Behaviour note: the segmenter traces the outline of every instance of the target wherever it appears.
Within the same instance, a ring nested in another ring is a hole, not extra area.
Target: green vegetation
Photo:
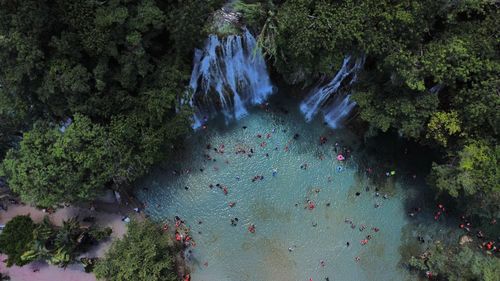
[[[17,216],[8,222],[0,235],[0,251],[8,256],[7,262],[7,266],[9,267],[15,264],[18,265],[23,265],[27,263],[21,259],[22,254],[28,250],[29,245],[33,238],[32,234],[35,227],[35,225],[32,220],[29,216]]]
[[[114,241],[112,246],[104,258],[97,263],[94,270],[97,278],[109,281],[148,280],[155,281],[173,281],[177,280],[177,275],[175,265],[175,254],[178,250],[174,249],[172,242],[166,233],[161,230],[159,226],[149,221],[140,222],[133,221],[129,224],[127,233],[122,240]]]
[[[456,247],[446,248],[440,243],[434,243],[431,248],[423,253],[418,257],[411,257],[410,262],[410,266],[415,269],[425,272],[429,272],[435,278],[439,280],[460,281],[458,280],[483,281],[497,281],[500,275],[500,260],[494,257],[484,256],[466,246],[462,247]]]
[[[61,227],[54,226],[46,216],[41,224],[35,224],[29,216],[17,216],[8,222],[4,230],[0,235],[0,251],[8,255],[7,266],[17,265],[21,266],[36,260],[44,260],[51,264],[57,265],[63,267],[74,261],[78,254],[85,252],[92,245],[110,236],[111,232],[110,228],[101,229],[94,226],[90,228],[82,228],[76,218],[71,219],[64,221]]]
[[[178,102],[186,93],[193,51],[212,29],[214,11],[223,5],[224,0],[120,0],[98,1],[64,0],[11,0],[0,2],[0,157],[0,176],[5,176],[11,189],[20,195],[23,201],[46,207],[59,203],[93,200],[105,187],[124,188],[148,171],[151,166],[175,153],[183,137],[189,130],[190,109],[181,107]],[[258,44],[271,61],[274,72],[291,85],[309,86],[322,76],[334,74],[345,55],[366,56],[366,64],[353,93],[367,136],[390,131],[432,148],[438,158],[427,179],[439,195],[448,195],[454,198],[460,210],[484,223],[500,217],[500,187],[498,131],[500,127],[500,83],[499,36],[500,16],[497,2],[480,0],[459,1],[431,0],[414,1],[366,0],[254,0],[235,2],[234,8],[252,30],[258,34]],[[0,237],[0,250],[9,255],[9,265],[41,259],[65,266],[80,249],[79,239],[83,232],[75,221],[66,221],[62,228],[56,228],[47,221],[36,225],[24,216],[9,222]],[[112,280],[140,280],[147,274],[154,280],[173,280],[172,250],[164,237],[157,241],[152,236],[154,225],[133,223],[126,239],[116,243],[109,255],[96,269],[98,276]],[[471,262],[479,265],[462,274],[473,280],[489,280],[489,265],[492,259],[473,256],[467,247],[451,253],[436,249],[439,258],[427,262],[432,271],[443,272],[453,263],[463,265]],[[446,277],[454,281],[463,267],[456,265]],[[97,240],[107,236],[105,231],[85,232]],[[120,254],[133,253],[122,264]],[[225,24],[221,33],[235,32]],[[60,129],[68,119],[72,124]]]
[[[289,0],[285,1],[274,1],[277,5],[269,5],[269,1],[249,1],[241,10],[248,13],[249,22],[253,24],[258,14],[255,10],[259,7],[268,11],[268,19],[275,27],[271,33],[273,43],[262,44],[274,61],[274,68],[291,84],[309,85],[323,75],[333,75],[346,55],[366,56],[366,65],[354,90],[354,98],[359,106],[359,118],[366,122],[368,137],[380,132],[395,131],[404,137],[416,140],[423,145],[431,146],[442,158],[433,166],[429,182],[436,186],[438,192],[456,197],[458,202],[475,202],[481,206],[479,211],[476,204],[466,204],[474,208],[464,207],[469,214],[479,216],[487,220],[500,217],[498,201],[500,197],[499,154],[497,140],[500,121],[499,106],[500,66],[498,44],[499,6],[492,1],[403,1],[355,0],[333,1]],[[269,38],[263,22],[260,37]]]
[[[189,109],[177,107],[179,98],[185,94],[193,50],[205,36],[203,27],[214,9],[220,7],[221,0],[156,1],[152,0],[128,1],[79,1],[75,0],[29,1],[1,1],[0,6],[0,58],[2,65],[0,72],[0,157],[10,148],[0,173],[8,177],[10,187],[26,201],[47,207],[59,203],[93,199],[106,186],[123,187],[146,172],[150,166],[173,152],[179,139],[189,130]],[[73,122],[64,133],[58,131],[58,127],[70,117]]]
[[[62,202],[71,202],[92,199],[104,186],[113,173],[111,165],[113,159],[107,144],[106,133],[102,127],[91,122],[87,117],[76,115],[74,121],[63,134],[58,128],[51,128],[48,124],[36,123],[31,131],[25,133],[18,150],[11,150],[4,159],[3,166],[4,173],[8,176],[11,189],[20,195],[24,202],[35,202],[42,206],[50,206]]]

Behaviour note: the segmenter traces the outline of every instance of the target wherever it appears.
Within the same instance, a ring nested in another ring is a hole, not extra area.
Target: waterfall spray
[[[350,55],[344,58],[344,60],[340,69],[329,83],[325,85],[315,87],[300,105],[300,109],[304,115],[307,122],[309,122],[316,116],[318,112],[323,112],[324,120],[331,128],[337,128],[342,120],[348,115],[355,106],[355,102],[350,99],[349,89],[346,90],[342,88],[347,84],[348,87],[352,85],[357,79],[357,74],[364,64],[364,58],[359,58],[353,63]],[[345,81],[349,79],[349,84]]]
[[[256,48],[256,40],[246,28],[241,35],[230,35],[223,39],[211,34],[202,50],[195,50],[193,71],[191,76],[190,85],[193,94],[188,102],[195,112],[193,117],[194,121],[193,128],[198,128],[209,119],[222,112],[227,123],[233,119],[237,120],[248,114],[247,106],[264,103],[273,92],[273,87],[271,83],[263,56]]]

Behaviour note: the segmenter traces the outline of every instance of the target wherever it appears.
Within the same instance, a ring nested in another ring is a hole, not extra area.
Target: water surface
[[[188,261],[192,269],[192,281],[254,280],[326,280],[360,281],[367,280],[404,280],[409,276],[400,264],[401,255],[399,248],[402,242],[402,230],[408,223],[403,204],[406,195],[396,179],[390,178],[383,187],[374,185],[367,180],[364,172],[359,172],[360,140],[347,130],[332,130],[317,120],[306,124],[297,107],[290,107],[288,115],[277,109],[268,111],[259,109],[237,123],[225,127],[216,120],[209,124],[208,129],[199,131],[187,139],[185,151],[176,160],[148,176],[140,185],[138,198],[147,204],[146,212],[157,220],[173,222],[175,216],[182,218],[190,228],[196,244]],[[351,157],[342,163],[337,160],[337,151],[343,147],[350,147]],[[307,200],[313,201],[316,207],[310,211],[307,207]],[[372,237],[365,246],[360,243],[368,234]],[[254,223],[257,231],[251,234],[247,228]],[[323,145],[318,144],[322,135],[329,140]],[[227,186],[227,196],[216,184]],[[230,225],[233,218],[239,218],[236,226]],[[256,175],[263,176],[262,180],[251,181]],[[224,153],[214,151],[224,145]],[[379,198],[375,194],[375,188],[381,189]],[[356,227],[344,221],[351,218]],[[236,202],[234,207],[229,206],[229,202]],[[307,163],[307,170],[300,167]],[[247,153],[235,153],[239,149]],[[362,224],[367,228],[359,231]],[[382,198],[386,192],[389,199]],[[377,233],[372,228],[380,228]]]

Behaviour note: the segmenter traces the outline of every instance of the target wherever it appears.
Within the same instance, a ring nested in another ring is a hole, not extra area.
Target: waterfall
[[[364,64],[364,58],[359,58],[353,63],[351,56],[344,57],[344,59],[340,69],[329,83],[325,85],[316,87],[312,90],[301,104],[300,108],[307,122],[309,122],[316,116],[318,112],[323,112],[324,120],[331,128],[337,128],[342,120],[348,115],[355,106],[355,102],[350,99],[349,88],[357,79],[357,74]],[[347,83],[347,90],[345,87]],[[347,79],[349,83],[346,82]]]
[[[195,50],[194,61],[194,66],[191,77],[190,86],[192,93],[189,103],[194,110],[194,121],[193,128],[198,128],[210,118],[222,112],[227,123],[233,119],[237,120],[248,114],[247,106],[264,103],[272,93],[273,89],[262,54],[256,48],[256,40],[246,28],[241,35],[231,35],[221,40],[217,35],[210,35],[206,42],[205,47],[201,50]]]

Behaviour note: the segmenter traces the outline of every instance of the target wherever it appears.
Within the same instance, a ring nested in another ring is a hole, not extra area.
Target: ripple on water
[[[211,130],[197,132],[186,141],[186,151],[164,169],[158,169],[139,184],[146,188],[137,194],[140,200],[147,204],[146,212],[156,219],[172,221],[177,214],[190,226],[197,245],[193,250],[192,267],[194,281],[232,281],[247,280],[251,281],[282,280],[323,280],[327,276],[332,280],[354,281],[373,280],[405,280],[406,274],[398,265],[400,258],[401,231],[407,222],[404,214],[402,201],[405,195],[398,183],[392,183],[387,187],[378,186],[392,196],[387,200],[375,197],[373,185],[369,192],[364,191],[368,181],[357,172],[356,155],[360,141],[347,130],[329,130],[319,122],[305,123],[297,111],[285,116],[258,111],[236,124],[224,127],[211,123]],[[335,143],[352,146],[353,157],[345,163],[340,163],[336,160]],[[236,147],[254,151],[252,157],[235,153]],[[228,186],[228,194],[224,195],[221,189],[215,187],[210,190],[209,185],[218,183]],[[185,170],[189,168],[191,173],[174,177],[172,170]],[[362,246],[359,242],[369,234],[373,236],[368,245]],[[318,143],[320,136],[328,136],[329,142],[321,147]],[[351,218],[357,226],[353,229],[344,222],[344,218]],[[314,210],[305,209],[307,199],[314,201]],[[256,234],[249,233],[247,229],[250,224],[256,224]],[[206,161],[203,156],[207,152],[218,161]],[[216,153],[213,149],[224,144],[224,154]],[[230,219],[239,218],[237,226],[231,226]],[[251,182],[255,175],[263,175],[264,179]],[[377,234],[370,230],[373,225],[381,229]],[[366,230],[362,231],[358,229],[361,224],[366,224]],[[354,262],[356,256],[362,257],[359,263]],[[277,169],[277,177],[272,176],[273,169]],[[229,202],[237,202],[233,208],[229,207]],[[293,137],[295,133],[301,135],[296,141]],[[325,260],[325,267],[320,266],[320,260]],[[307,169],[299,168],[307,162]],[[375,203],[381,204],[380,208],[374,208]],[[207,144],[211,144],[211,150],[206,149]],[[342,171],[337,171],[337,167],[342,167]],[[351,246],[346,247],[347,240]]]

